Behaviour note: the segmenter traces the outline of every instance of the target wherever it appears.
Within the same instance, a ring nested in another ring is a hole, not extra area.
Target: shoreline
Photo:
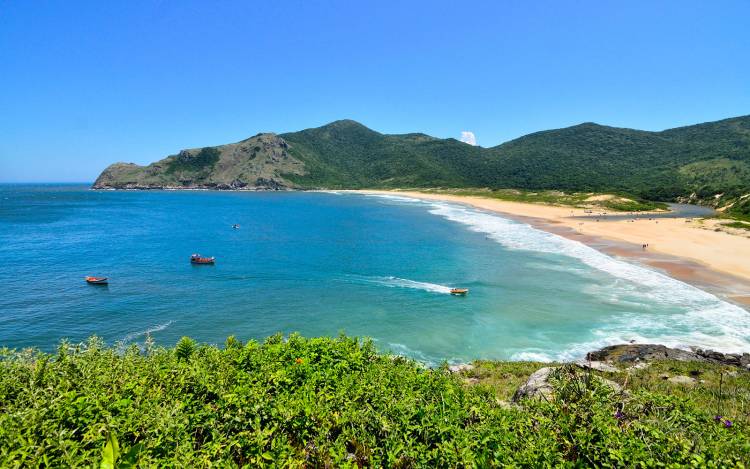
[[[671,277],[710,292],[746,309],[750,309],[750,264],[742,261],[750,258],[750,238],[698,227],[696,222],[688,218],[662,218],[650,221],[646,213],[628,219],[608,220],[603,217],[599,219],[579,208],[508,201],[476,196],[425,193],[414,191],[386,190],[351,190],[346,192],[366,194],[397,195],[423,200],[430,200],[462,204],[500,214],[514,220],[529,224],[535,228],[577,241],[614,257],[625,258],[665,273]],[[646,250],[641,247],[644,243],[650,244]]]

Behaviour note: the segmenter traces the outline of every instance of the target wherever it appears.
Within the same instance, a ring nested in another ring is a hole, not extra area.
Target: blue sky
[[[480,146],[492,146],[527,133],[590,121],[617,126],[656,130],[750,113],[750,1],[489,1],[485,2],[399,1],[203,1],[0,1],[0,181],[92,181],[105,166],[116,161],[147,163],[186,148],[233,142],[263,131],[283,132],[317,126],[348,117],[384,133],[424,132],[441,137],[460,137],[462,131],[473,131]]]

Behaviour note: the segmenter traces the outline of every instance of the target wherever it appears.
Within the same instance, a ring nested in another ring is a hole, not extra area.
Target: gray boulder
[[[516,403],[524,399],[541,399],[550,400],[554,394],[554,387],[550,380],[554,371],[559,369],[559,367],[545,367],[538,370],[531,375],[524,384],[517,389],[511,401]],[[622,392],[622,388],[619,384],[596,375],[590,375],[594,380],[616,392]]]
[[[687,385],[691,386],[695,384],[696,384],[697,381],[693,378],[686,376],[680,375],[676,375],[678,376],[674,376],[667,379],[670,383],[683,385]]]
[[[587,353],[586,359],[593,361],[605,361],[627,363],[640,361],[657,360],[664,360],[669,359],[683,361],[709,361],[695,353],[683,350],[670,348],[663,345],[653,344],[622,344],[620,345],[608,346],[596,351]]]
[[[553,396],[554,389],[552,385],[549,381],[551,374],[556,368],[552,367],[544,367],[531,374],[526,382],[516,390],[512,399],[513,402],[517,402],[523,399],[532,398],[545,399],[549,399]]]

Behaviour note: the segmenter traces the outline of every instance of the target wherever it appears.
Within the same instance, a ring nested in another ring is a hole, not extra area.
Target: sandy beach
[[[560,206],[514,202],[482,197],[427,193],[412,191],[373,191],[360,192],[400,195],[427,200],[438,200],[465,204],[485,210],[493,211],[527,222],[538,228],[580,241],[611,254],[623,257],[630,257],[664,271],[681,280],[716,291],[738,303],[750,305],[750,237],[715,230],[718,223],[714,220],[703,220],[683,218],[662,218],[649,220],[648,214],[643,214],[631,219],[613,220],[591,214],[583,209]],[[649,246],[644,250],[644,243]]]

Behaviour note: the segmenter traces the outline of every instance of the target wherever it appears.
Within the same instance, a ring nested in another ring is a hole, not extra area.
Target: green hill
[[[552,189],[574,191],[617,192],[653,200],[684,200],[725,205],[750,192],[750,115],[658,132],[609,127],[591,123],[533,133],[491,148],[476,147],[451,139],[440,139],[417,133],[396,135],[382,134],[351,120],[341,120],[321,127],[278,135],[263,134],[238,143],[205,149],[187,150],[146,167],[117,164],[106,169],[95,184],[95,188],[203,187],[224,189],[335,188],[511,188],[535,190]],[[744,213],[746,204],[735,204],[735,212]]]
[[[473,171],[474,167],[483,161],[484,149],[468,145],[452,139],[443,140],[420,134],[387,135],[378,133],[352,120],[342,120],[317,128],[279,135],[290,144],[290,155],[304,162],[307,174],[289,178],[300,187],[348,188],[397,187],[468,187],[477,184],[478,174]]]

